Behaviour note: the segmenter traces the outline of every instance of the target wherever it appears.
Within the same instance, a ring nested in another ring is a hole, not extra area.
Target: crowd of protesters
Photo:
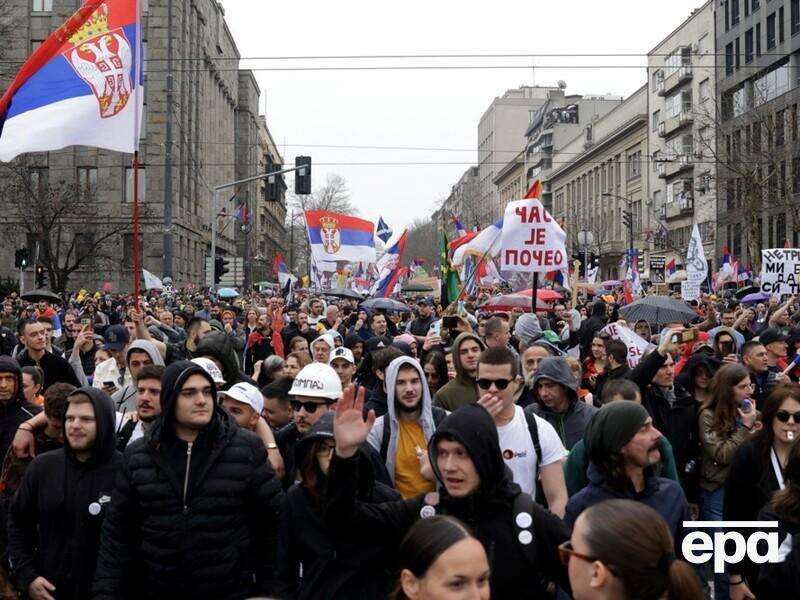
[[[289,300],[255,292],[226,301],[211,294],[169,293],[138,299],[81,292],[54,302],[27,302],[12,294],[4,300],[0,317],[0,510],[2,514],[0,598],[62,599],[113,598],[341,598],[433,600],[470,598],[693,599],[791,598],[800,585],[800,449],[800,366],[800,309],[792,298],[746,307],[729,294],[692,303],[695,318],[666,323],[622,320],[614,296],[551,303],[545,312],[485,312],[471,300],[444,309],[428,296],[409,299],[407,312],[365,308],[358,300],[300,291]],[[696,521],[778,521],[781,560],[762,565],[745,557],[722,572],[684,561],[682,542]],[[609,333],[610,322],[629,329],[650,344],[637,364],[627,344]]]

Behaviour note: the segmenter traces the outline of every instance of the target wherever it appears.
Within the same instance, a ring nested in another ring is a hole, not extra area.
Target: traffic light
[[[631,229],[633,224],[632,219],[632,213],[628,211],[623,211],[622,215],[623,221],[624,224],[626,228]]]
[[[306,195],[311,194],[311,156],[297,156],[295,160],[295,166],[297,169],[295,172],[295,194],[300,195]]]
[[[230,270],[227,268],[229,261],[220,256],[215,258],[214,265],[214,283],[219,284],[222,277]]]
[[[283,185],[283,175],[278,175],[267,178],[266,195],[265,201],[280,201],[281,188]],[[267,167],[267,173],[275,172],[281,170],[281,165],[277,164],[269,164]]]
[[[15,251],[15,269],[24,269],[27,267],[29,258],[28,255],[28,248],[20,248]]]
[[[37,265],[35,270],[35,274],[36,284],[37,288],[41,288],[45,287],[46,283],[46,279],[45,270],[42,265]]]

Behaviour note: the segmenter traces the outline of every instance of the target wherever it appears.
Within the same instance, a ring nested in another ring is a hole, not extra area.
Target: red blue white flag
[[[306,211],[305,216],[308,236],[313,256],[317,262],[325,262],[340,261],[374,263],[376,259],[374,240],[374,224],[369,221],[350,216],[324,211]]]
[[[72,145],[81,145],[132,153],[137,149],[142,115],[144,74],[142,69],[138,0],[86,0],[82,7],[42,43],[23,65],[8,89],[0,100],[0,160],[9,161],[24,152],[57,150]]]

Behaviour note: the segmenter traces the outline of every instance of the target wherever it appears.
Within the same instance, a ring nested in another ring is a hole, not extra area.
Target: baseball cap
[[[334,360],[339,359],[343,359],[351,364],[355,364],[354,356],[351,350],[345,347],[339,347],[334,349],[329,360],[329,364],[332,364]]]
[[[234,385],[227,390],[219,393],[219,397],[228,397],[234,400],[249,405],[258,415],[262,412],[264,403],[261,393],[256,387],[251,384],[245,382],[241,382]]]
[[[117,351],[124,349],[127,345],[130,338],[128,330],[124,325],[114,325],[107,328],[104,334],[104,342],[103,349]]]
[[[225,384],[225,380],[221,371],[215,362],[206,357],[196,357],[190,361],[201,366],[211,377],[215,384]]]
[[[758,339],[765,346],[774,342],[786,342],[790,338],[782,330],[776,327],[770,327],[761,332]]]

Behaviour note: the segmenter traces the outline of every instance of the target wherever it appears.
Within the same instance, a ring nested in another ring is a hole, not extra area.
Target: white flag
[[[708,267],[698,226],[695,222],[693,227],[692,234],[687,252],[685,268],[688,281],[699,283],[707,279],[708,273]]]
[[[163,290],[164,286],[161,280],[157,277],[148,271],[144,269],[142,269],[145,287],[148,290],[154,289],[159,290]]]

